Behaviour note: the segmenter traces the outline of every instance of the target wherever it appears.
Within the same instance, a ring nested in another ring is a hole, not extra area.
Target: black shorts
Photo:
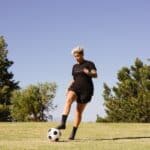
[[[69,87],[68,91],[74,91],[76,93],[77,97],[76,101],[78,102],[76,103],[80,103],[85,104],[91,101],[93,94],[89,94],[92,92],[82,89],[80,89],[74,86],[70,86],[72,87]]]

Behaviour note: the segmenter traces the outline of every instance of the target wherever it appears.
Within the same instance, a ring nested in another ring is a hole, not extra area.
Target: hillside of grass
[[[150,124],[127,123],[82,123],[79,128],[76,136],[76,140],[72,141],[69,141],[68,138],[72,128],[72,123],[68,123],[66,131],[62,131],[62,135],[59,142],[50,142],[47,138],[47,133],[48,129],[57,125],[57,123],[40,123],[31,122],[27,123],[0,123],[0,150],[99,150],[97,149],[106,150],[150,150]]]

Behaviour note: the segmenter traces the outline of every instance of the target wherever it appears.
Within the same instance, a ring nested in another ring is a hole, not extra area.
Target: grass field
[[[72,141],[68,141],[68,137],[71,131],[72,123],[69,123],[66,130],[62,132],[62,136],[59,142],[50,142],[47,138],[47,130],[52,127],[56,127],[56,123],[36,123],[30,122],[32,123],[0,123],[0,150],[150,150],[150,124],[144,124],[118,123],[119,124],[112,123],[83,123],[81,124],[76,137],[76,140]]]

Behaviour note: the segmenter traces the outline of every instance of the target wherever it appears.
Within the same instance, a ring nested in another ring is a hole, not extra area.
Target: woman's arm
[[[97,71],[94,69],[93,68],[90,72],[88,69],[84,68],[83,71],[84,73],[91,77],[96,78],[97,78]]]

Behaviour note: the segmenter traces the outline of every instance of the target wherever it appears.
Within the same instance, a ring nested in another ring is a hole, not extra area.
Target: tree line
[[[19,87],[19,82],[14,80],[14,75],[9,69],[13,64],[14,62],[8,59],[8,55],[7,44],[3,36],[0,36],[0,121],[46,121],[52,118],[52,112],[57,106],[53,103],[56,92],[57,86],[55,82],[51,83],[50,82],[40,83],[34,85],[30,85],[24,89]],[[97,114],[97,122],[150,122],[150,65],[144,63],[137,57],[132,66],[128,67],[123,67],[118,71],[117,76],[117,82],[115,86],[111,87],[105,83],[104,84],[103,96],[104,100],[104,105],[106,113],[106,117],[101,117]]]
[[[52,119],[52,115],[50,112],[56,108],[57,106],[53,104],[54,96],[55,98],[56,90],[57,86],[55,82],[53,83],[46,82],[44,83],[39,83],[34,85],[30,85],[24,89],[19,88],[19,82],[14,80],[14,75],[13,73],[9,71],[9,69],[13,64],[14,62],[9,60],[8,57],[8,53],[7,46],[8,46],[3,36],[0,36],[0,121],[46,121],[50,119]]]
[[[115,86],[111,87],[109,87],[105,82],[104,85],[104,89],[103,93],[105,110],[107,115],[104,119],[103,117],[97,116],[97,122],[150,122],[150,65],[145,64],[138,58],[137,57],[133,65],[131,65],[130,68],[126,67],[123,67],[118,71],[117,76],[118,81]]]

